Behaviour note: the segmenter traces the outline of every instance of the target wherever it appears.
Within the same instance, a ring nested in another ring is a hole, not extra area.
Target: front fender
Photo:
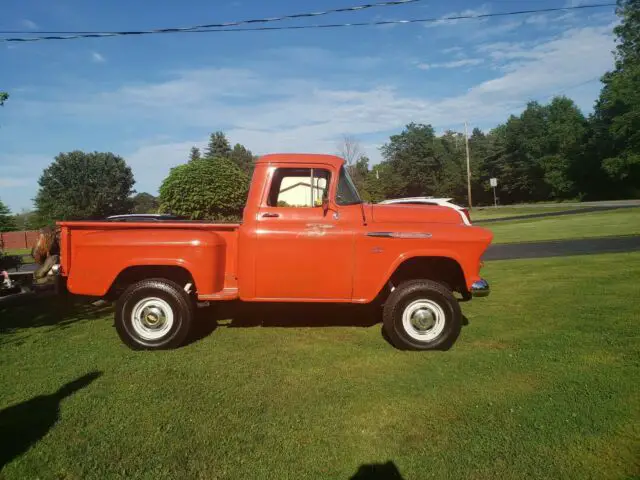
[[[414,232],[429,233],[428,237],[411,236],[397,237],[365,234],[358,239],[357,247],[356,274],[354,279],[353,302],[364,303],[371,301],[381,292],[400,265],[413,258],[426,257],[446,258],[455,261],[460,267],[464,276],[464,282],[468,290],[479,279],[480,261],[482,255],[491,241],[493,235],[489,231],[475,227],[447,225],[432,225],[418,229],[414,226],[406,226],[402,229],[383,228],[382,231]]]
[[[423,258],[427,257],[444,258],[450,259],[456,262],[462,269],[465,279],[465,283],[469,288],[475,280],[468,280],[477,276],[477,271],[474,272],[470,265],[465,269],[465,263],[460,255],[456,252],[450,249],[422,249],[405,252],[397,256],[395,260],[391,263],[380,282],[376,286],[375,295],[377,295],[387,284],[400,265],[409,260],[415,258]]]

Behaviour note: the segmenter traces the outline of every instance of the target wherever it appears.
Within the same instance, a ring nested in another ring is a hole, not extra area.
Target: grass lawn
[[[511,207],[509,206],[497,208],[491,207],[482,207],[474,208],[471,213],[471,217],[473,221],[497,218],[505,218],[514,216],[534,214],[551,213],[573,210],[576,210],[582,207],[557,205],[559,206],[545,206],[537,207],[517,206]]]
[[[31,253],[31,249],[7,249],[9,250],[5,250],[5,254],[10,255],[30,255]]]
[[[640,208],[627,208],[602,212],[582,213],[572,215],[544,218],[537,218],[526,220],[518,220],[478,225],[491,230],[494,234],[493,243],[504,243],[566,239],[640,234]]]
[[[3,251],[5,255],[14,256],[22,256],[22,260],[24,264],[34,263],[34,259],[31,255],[31,249],[11,249]]]
[[[469,322],[455,346],[449,352],[401,352],[386,344],[378,326],[303,326],[318,309],[300,309],[294,327],[236,327],[228,322],[189,346],[169,352],[132,352],[118,342],[109,311],[74,310],[32,305],[0,313],[0,413],[2,478],[104,479],[108,478],[349,479],[362,465],[393,462],[405,479],[520,479],[524,478],[617,479],[639,475],[638,450],[640,434],[639,359],[637,287],[640,280],[640,253],[555,259],[491,262],[482,270],[493,286],[492,296],[462,305]],[[318,318],[326,324],[357,317],[354,309]],[[244,321],[285,317],[261,306]],[[56,395],[61,386],[78,379],[82,380]],[[100,376],[80,379],[93,371]],[[214,312],[203,312],[210,322]]]

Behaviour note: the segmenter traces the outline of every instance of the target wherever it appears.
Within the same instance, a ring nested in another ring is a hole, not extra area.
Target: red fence
[[[24,249],[31,249],[37,240],[38,236],[38,231],[18,231],[16,232],[10,232],[0,233],[0,244],[2,244],[5,250]]]

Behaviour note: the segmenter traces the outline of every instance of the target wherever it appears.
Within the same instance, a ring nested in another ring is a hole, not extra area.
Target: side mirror
[[[325,194],[322,199],[322,203],[323,213],[326,217],[326,215],[329,209],[329,200],[327,195]]]

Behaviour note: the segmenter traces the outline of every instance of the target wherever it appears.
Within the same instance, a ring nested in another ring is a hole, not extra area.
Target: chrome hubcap
[[[414,328],[419,331],[424,332],[435,326],[436,322],[436,318],[433,312],[426,308],[421,308],[421,309],[414,311],[411,316],[411,323]]]
[[[173,325],[174,319],[173,311],[170,305],[165,301],[159,298],[154,297],[140,300],[134,307],[131,314],[131,324],[136,334],[145,340],[157,340],[168,334]]]
[[[145,307],[142,312],[142,320],[144,325],[149,328],[156,328],[162,325],[166,322],[166,316],[162,310],[157,307],[154,306],[150,307]]]
[[[403,326],[407,334],[415,340],[426,342],[431,341],[438,337],[444,330],[446,320],[446,316],[442,307],[437,303],[431,300],[425,299],[421,299],[413,302],[406,306],[402,316]]]

